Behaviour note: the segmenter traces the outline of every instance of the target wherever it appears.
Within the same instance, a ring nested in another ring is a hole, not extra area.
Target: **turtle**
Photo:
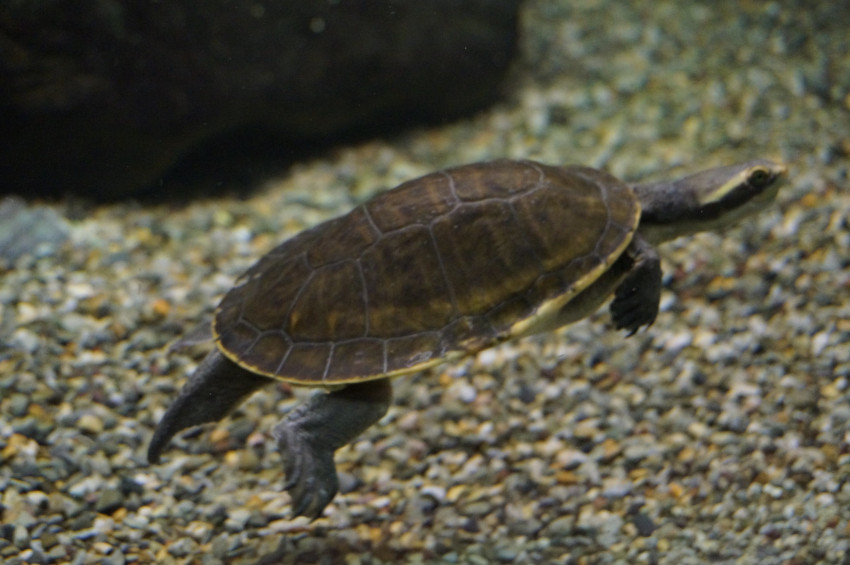
[[[553,166],[529,160],[497,160],[454,167],[407,181],[353,208],[350,212],[297,234],[270,251],[246,271],[220,301],[210,326],[215,345],[190,377],[155,429],[148,451],[148,462],[156,464],[169,440],[182,429],[223,418],[258,388],[276,381],[320,389],[289,411],[272,430],[281,454],[293,515],[318,518],[339,490],[333,454],[383,417],[392,403],[391,379],[456,360],[510,340],[557,329],[592,314],[613,294],[610,310],[614,326],[631,334],[653,323],[658,311],[663,278],[655,245],[684,235],[725,227],[772,202],[786,173],[786,166],[763,158],[733,165],[716,167],[677,180],[628,184],[595,167]]]

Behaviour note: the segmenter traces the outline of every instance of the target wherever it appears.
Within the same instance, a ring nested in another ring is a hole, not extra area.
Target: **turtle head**
[[[639,232],[650,241],[656,243],[702,231],[722,229],[733,224],[743,217],[758,211],[774,199],[787,170],[785,165],[762,159],[734,165],[714,168],[671,182],[659,182],[633,185],[642,207]]]

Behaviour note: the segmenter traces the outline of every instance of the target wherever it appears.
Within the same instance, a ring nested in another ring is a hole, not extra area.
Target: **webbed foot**
[[[382,379],[347,385],[343,388],[326,394],[318,393],[302,404],[294,408],[273,430],[280,449],[287,481],[285,488],[291,495],[294,515],[302,515],[316,520],[338,491],[338,479],[333,458],[334,452],[354,439],[363,431],[376,422],[386,413],[391,401],[392,391],[388,379]]]
[[[641,326],[653,324],[659,310],[660,296],[662,284],[662,276],[659,257],[653,246],[636,235],[626,252],[633,265],[616,290],[615,297],[610,306],[610,310],[616,329],[625,329],[629,331],[629,336],[633,335]]]
[[[275,426],[274,433],[283,457],[283,467],[287,481],[284,489],[290,493],[294,516],[305,515],[313,520],[319,517],[326,506],[331,502],[338,490],[338,479],[334,462],[334,451],[318,445],[295,424],[286,420]]]

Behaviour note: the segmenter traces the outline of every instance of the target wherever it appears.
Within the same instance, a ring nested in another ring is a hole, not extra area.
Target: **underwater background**
[[[17,256],[0,270],[0,560],[4,563],[255,563],[601,563],[750,563],[773,564],[846,563],[850,544],[850,159],[850,6],[837,2],[574,2],[526,1],[521,8],[519,47],[500,102],[468,118],[343,145],[313,155],[247,193],[227,192],[179,203],[167,198],[99,203],[73,197],[37,203],[44,214],[36,224],[55,223],[65,242]],[[660,246],[664,279],[660,314],[653,325],[629,338],[614,330],[606,308],[572,326],[394,381],[395,403],[382,421],[336,454],[342,490],[317,522],[290,518],[280,459],[270,432],[282,413],[310,392],[282,385],[265,388],[223,421],[178,436],[158,466],[147,465],[144,454],[154,427],[205,349],[170,351],[168,345],[208,317],[238,275],[277,243],[401,182],[443,167],[501,157],[600,167],[627,181],[673,178],[710,167],[764,157],[788,163],[789,177],[773,205],[722,234],[704,233]]]

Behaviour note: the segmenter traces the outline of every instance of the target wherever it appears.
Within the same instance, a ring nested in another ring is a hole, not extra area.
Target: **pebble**
[[[22,549],[28,547],[29,541],[29,533],[26,527],[22,525],[17,525],[19,526],[14,527],[12,538],[12,542],[18,547]]]
[[[30,506],[37,508],[44,508],[49,506],[49,497],[45,492],[41,491],[31,491],[25,494],[25,499]]]
[[[608,498],[623,498],[631,492],[634,486],[631,481],[615,478],[610,478],[603,481],[602,495]]]
[[[572,449],[565,449],[555,454],[555,459],[557,463],[562,469],[569,470],[576,469],[584,463],[588,461],[588,456],[584,453],[580,451]]]
[[[54,209],[44,206],[29,206],[20,198],[8,196],[0,199],[0,263],[7,265],[13,264],[16,260],[25,255],[47,256],[54,253],[59,244],[67,240],[69,233],[68,223]]]
[[[575,518],[568,516],[564,516],[555,519],[544,528],[545,535],[552,538],[562,538],[570,534],[573,530],[575,526]]]
[[[185,557],[194,553],[198,546],[191,540],[187,538],[181,538],[168,545],[168,553],[178,558]]]
[[[8,343],[12,347],[29,354],[35,353],[40,347],[42,342],[38,335],[34,332],[25,328],[18,328],[11,336],[11,338]]]
[[[111,551],[108,555],[104,557],[101,563],[105,565],[124,565],[126,562],[126,557],[120,549],[116,549]]]
[[[201,543],[205,543],[209,538],[213,531],[212,525],[207,523],[195,520],[189,523],[186,527],[186,533],[193,537],[196,540]]]
[[[122,492],[113,488],[106,488],[99,492],[95,505],[95,509],[98,513],[107,514],[111,513],[123,507],[125,499]]]
[[[28,396],[21,394],[12,394],[8,406],[8,412],[12,417],[21,418],[27,413],[30,402]]]
[[[249,510],[241,508],[234,508],[228,511],[228,515],[224,525],[231,531],[242,531],[245,527],[251,517],[252,512]]]
[[[447,495],[447,491],[444,487],[436,485],[428,485],[419,489],[419,492],[423,495],[429,496],[438,502],[441,502],[445,500]]]
[[[98,434],[104,431],[104,425],[101,419],[92,414],[82,414],[77,422],[77,425],[80,430],[92,434]]]
[[[635,526],[639,535],[646,537],[651,536],[658,526],[654,522],[648,515],[642,512],[639,512],[633,516],[632,522]]]

